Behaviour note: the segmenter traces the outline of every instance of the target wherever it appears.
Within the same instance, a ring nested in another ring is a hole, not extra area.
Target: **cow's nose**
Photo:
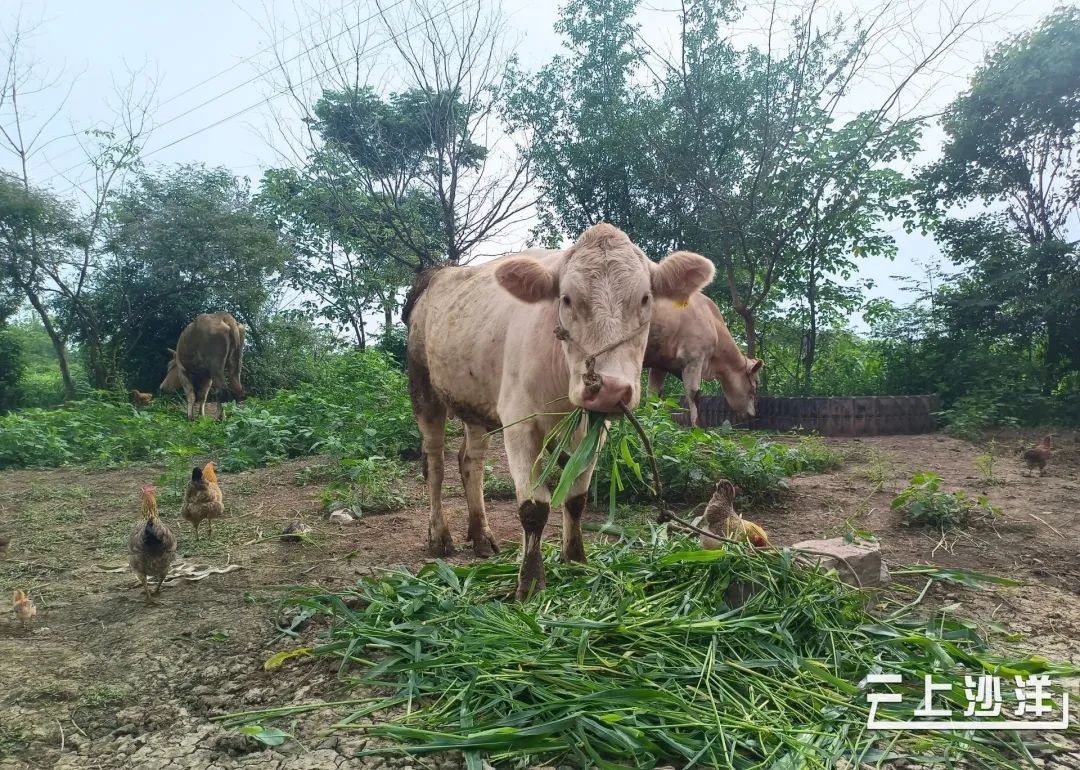
[[[583,405],[587,410],[602,412],[619,412],[621,402],[629,405],[633,395],[633,385],[628,381],[617,377],[605,375],[602,379],[601,387],[594,393],[590,393],[586,390]]]

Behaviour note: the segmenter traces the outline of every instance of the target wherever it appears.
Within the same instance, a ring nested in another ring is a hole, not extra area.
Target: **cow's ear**
[[[715,274],[715,267],[708,259],[695,253],[684,251],[677,251],[669,255],[658,264],[651,264],[651,282],[654,295],[683,302],[687,301],[695,293],[711,282]]]
[[[558,291],[558,275],[536,260],[528,257],[515,257],[504,260],[496,269],[495,276],[500,285],[516,298],[527,303],[532,303],[556,298]]]
[[[747,359],[746,366],[748,375],[755,375],[763,366],[765,361],[757,359]]]
[[[167,352],[171,355],[169,356],[173,356],[177,355],[175,350],[171,348],[167,348]]]

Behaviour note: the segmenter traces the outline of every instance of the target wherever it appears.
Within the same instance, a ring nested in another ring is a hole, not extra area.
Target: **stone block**
[[[844,582],[863,588],[874,588],[886,584],[889,579],[888,572],[881,558],[880,545],[875,542],[848,543],[842,538],[802,541],[791,546],[792,550],[799,551],[809,559],[818,561],[827,569],[835,568]]]

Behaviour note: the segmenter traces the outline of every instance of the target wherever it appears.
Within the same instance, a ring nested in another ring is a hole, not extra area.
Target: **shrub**
[[[750,503],[761,503],[787,490],[786,478],[799,473],[822,471],[839,463],[839,457],[817,439],[803,440],[797,447],[768,441],[749,433],[707,431],[700,428],[686,428],[675,423],[670,413],[678,405],[671,401],[652,404],[637,415],[653,446],[665,496],[670,501],[695,501],[708,498],[719,478],[730,479]],[[644,448],[633,426],[625,419],[613,423],[593,477],[594,500],[612,503],[611,494],[619,501],[652,499],[652,471]]]
[[[321,501],[327,509],[348,509],[358,516],[400,509],[409,504],[410,496],[402,483],[407,472],[400,462],[379,456],[360,458],[345,458],[331,465],[322,467],[321,472],[309,475],[309,479],[323,477],[331,482],[321,491]]]
[[[905,524],[912,526],[932,526],[944,532],[964,526],[974,514],[993,516],[997,513],[984,495],[973,499],[962,490],[947,492],[941,490],[942,478],[937,474],[929,472],[920,472],[913,477],[908,487],[893,499],[891,506],[893,510],[901,510],[905,517]]]
[[[243,405],[225,404],[223,420],[187,422],[181,412],[164,399],[157,399],[148,409],[137,410],[114,394],[97,394],[97,398],[75,402],[53,410],[29,409],[0,417],[0,467],[46,467],[82,463],[113,465],[129,462],[157,462],[171,458],[197,455],[215,456],[224,471],[234,471],[288,458],[322,452],[343,457],[395,456],[401,448],[418,444],[419,436],[409,404],[405,377],[380,350],[342,354],[320,371],[317,379],[292,391],[281,391],[270,399],[251,398]]]

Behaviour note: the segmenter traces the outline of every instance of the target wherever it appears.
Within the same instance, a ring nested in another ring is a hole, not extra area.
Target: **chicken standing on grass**
[[[733,483],[723,478],[715,486],[715,491],[706,508],[703,516],[706,529],[719,535],[727,540],[744,541],[755,547],[765,548],[769,546],[768,538],[764,530],[758,525],[745,519],[734,510],[734,502],[736,491]],[[722,548],[722,541],[700,535],[702,549],[711,550]]]
[[[138,576],[148,600],[152,598],[147,581],[149,577],[157,577],[158,583],[153,595],[158,594],[164,581],[167,576],[176,551],[176,538],[172,531],[158,516],[154,486],[143,487],[142,498],[143,520],[132,533],[129,544],[129,565]]]
[[[1027,466],[1029,475],[1037,467],[1041,477],[1053,451],[1051,443],[1052,434],[1047,434],[1039,444],[1031,448],[1027,449],[1022,453],[1022,457]]]
[[[10,538],[6,536],[0,536],[0,556],[5,556],[10,546]]]
[[[15,590],[13,596],[13,610],[20,623],[24,627],[37,614],[36,606],[23,590]]]
[[[208,536],[212,536],[212,521],[224,514],[223,498],[216,474],[216,462],[210,461],[201,469],[197,467],[193,468],[186,492],[181,516],[194,526],[196,541],[199,536],[199,527],[202,521],[206,520],[208,524]]]

